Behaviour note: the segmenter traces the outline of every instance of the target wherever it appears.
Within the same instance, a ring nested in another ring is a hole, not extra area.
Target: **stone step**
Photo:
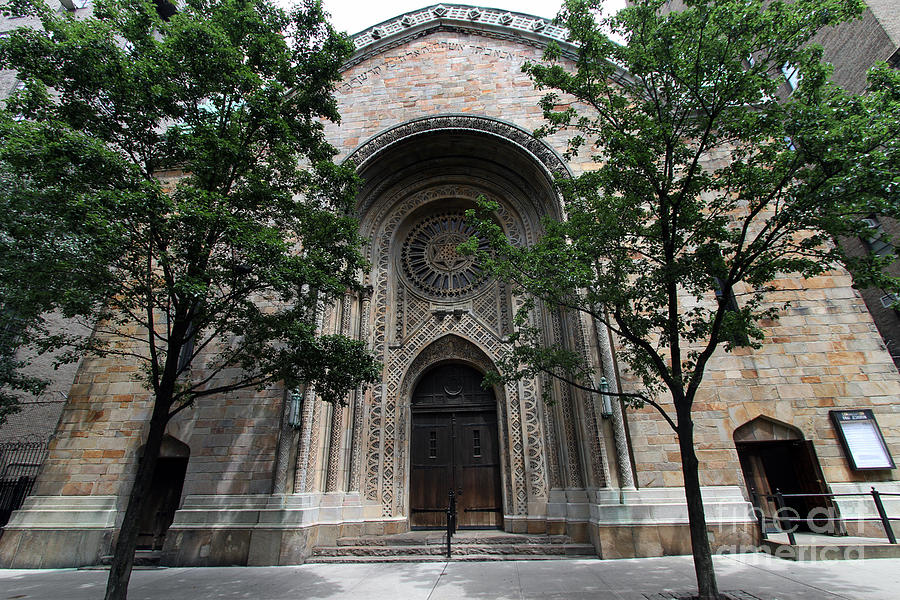
[[[340,538],[336,540],[336,546],[396,546],[445,545],[446,535],[440,532],[413,532],[386,536],[371,536],[349,537]],[[454,535],[454,543],[466,544],[473,543],[492,545],[527,544],[540,544],[547,545],[572,543],[571,537],[564,535],[540,535],[493,533],[482,533],[465,532]]]
[[[852,560],[883,558],[900,558],[900,544],[843,544],[837,543],[819,544],[799,544],[793,545],[772,540],[763,540],[763,547],[765,551],[778,558],[797,561]]]
[[[161,551],[147,550],[135,550],[134,565],[136,567],[154,567],[159,566],[161,558]],[[111,565],[113,557],[112,555],[105,555],[100,557],[99,566],[106,567]]]
[[[400,556],[312,556],[305,562],[315,564],[342,564],[365,563],[420,563],[443,562],[448,559],[442,555]],[[597,557],[592,553],[591,556],[583,555],[509,554],[487,554],[453,555],[451,559],[455,562],[517,561],[571,560],[594,558]]]
[[[573,556],[597,556],[592,545],[588,544],[560,543],[556,544],[534,544],[522,543],[510,544],[492,543],[488,544],[476,543],[452,543],[452,557],[479,556],[483,557],[522,556],[541,556],[550,557]],[[313,550],[313,558],[335,558],[346,557],[369,558],[401,557],[412,558],[443,557],[446,547],[442,544],[423,544],[419,545],[392,545],[334,546],[318,547]]]

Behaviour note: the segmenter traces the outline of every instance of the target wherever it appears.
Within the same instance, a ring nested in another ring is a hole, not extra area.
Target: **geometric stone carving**
[[[417,288],[430,296],[445,297],[456,297],[463,296],[483,286],[487,282],[473,255],[464,255],[457,252],[457,247],[474,235],[480,238],[479,250],[487,250],[487,243],[467,220],[462,210],[432,215],[423,219],[411,230],[402,246],[402,266],[407,279]]]

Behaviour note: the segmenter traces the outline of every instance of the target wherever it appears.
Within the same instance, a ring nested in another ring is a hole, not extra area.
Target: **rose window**
[[[479,250],[487,250],[487,242],[466,222],[463,212],[434,215],[426,218],[413,227],[407,236],[402,248],[401,260],[403,269],[409,281],[419,289],[429,294],[445,297],[461,296],[477,289],[484,283],[484,275],[474,256],[457,253],[457,247],[474,235],[480,239]]]

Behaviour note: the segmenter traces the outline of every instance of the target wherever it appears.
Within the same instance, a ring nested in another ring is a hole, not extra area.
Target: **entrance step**
[[[158,567],[160,564],[162,551],[154,550],[135,550],[134,563],[133,563],[135,567]],[[112,564],[113,555],[105,555],[100,557],[99,564],[96,566],[104,567],[108,567]]]
[[[567,536],[531,535],[489,531],[461,531],[452,537],[452,560],[469,561],[504,560],[537,560],[596,557],[596,553],[592,545],[574,542]],[[396,535],[341,538],[336,541],[336,545],[315,548],[307,562],[316,563],[362,562],[434,562],[446,560],[446,538],[444,533],[432,531],[417,531]]]
[[[799,533],[795,534],[796,544],[789,544],[786,534],[782,533],[768,536],[763,542],[764,550],[778,558],[797,561],[848,560],[878,558],[900,558],[900,544],[890,544],[886,539],[844,536],[834,536]]]

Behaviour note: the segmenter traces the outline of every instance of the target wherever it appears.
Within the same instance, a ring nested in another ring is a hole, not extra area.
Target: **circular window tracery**
[[[473,256],[460,254],[455,248],[475,235],[479,240],[479,250],[487,250],[487,242],[465,219],[463,211],[437,214],[425,218],[411,229],[402,246],[401,260],[403,269],[409,281],[417,288],[429,294],[444,297],[462,296],[478,289],[485,283],[485,277],[482,269]]]

